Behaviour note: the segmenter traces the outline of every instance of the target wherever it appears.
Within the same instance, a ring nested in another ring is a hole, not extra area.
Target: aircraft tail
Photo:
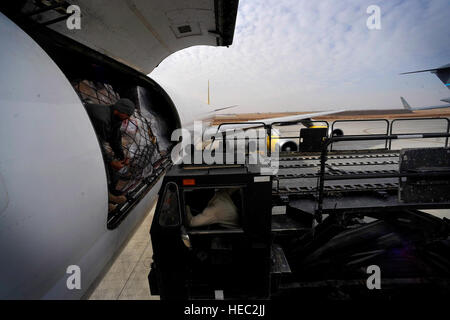
[[[401,73],[402,75],[404,74],[408,74],[426,72],[430,72],[436,74],[436,75],[444,84],[449,90],[450,88],[450,63],[445,65],[438,68],[432,69],[422,70],[409,72]]]
[[[210,89],[209,78],[208,81],[208,93],[207,100],[207,104],[210,105]]]
[[[228,106],[219,108],[215,108],[212,112],[215,112],[213,113],[220,111],[236,107],[239,105],[231,105],[233,106]],[[210,82],[208,78],[207,99],[207,103],[210,107]]]
[[[402,97],[400,97],[404,110],[405,109],[409,111],[412,111],[413,110],[407,101]]]
[[[404,109],[410,111],[408,112],[412,112],[418,110],[429,110],[434,109],[449,108],[450,106],[450,104],[442,105],[428,106],[414,107],[413,109],[403,97],[400,97],[403,105]]]

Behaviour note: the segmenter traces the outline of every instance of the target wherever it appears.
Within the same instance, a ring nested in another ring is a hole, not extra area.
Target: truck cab
[[[188,165],[175,165],[165,176],[153,220],[150,234],[154,252],[149,281],[152,294],[158,294],[163,299],[263,299],[270,297],[271,207],[272,176],[260,175],[260,167],[256,165],[220,165],[214,166]],[[238,224],[233,226],[216,223],[191,228],[187,216],[187,206],[193,215],[202,211],[216,192],[224,189],[233,190],[231,198],[237,209]]]

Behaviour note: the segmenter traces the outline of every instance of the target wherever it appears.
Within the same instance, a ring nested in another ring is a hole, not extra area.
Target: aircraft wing
[[[438,68],[422,70],[415,71],[409,72],[401,73],[401,75],[405,74],[409,74],[426,72],[430,72],[435,74],[449,90],[450,88],[450,64],[446,64]],[[433,106],[413,107],[410,106],[402,96],[401,99],[404,108],[411,111],[418,110],[426,110],[433,109],[446,108],[450,107],[450,104]],[[445,98],[440,100],[446,102],[450,102],[450,98]]]
[[[226,110],[232,108],[239,106],[237,105],[232,105],[234,106],[230,106],[218,108],[213,110],[212,112],[215,112],[213,113],[220,111]]]
[[[310,113],[290,116],[278,117],[257,120],[244,122],[240,123],[223,125],[218,128],[218,132],[229,131],[233,131],[237,129],[243,130],[252,128],[256,127],[260,127],[263,125],[269,125],[278,123],[283,122],[283,123],[288,122],[297,123],[303,120],[309,120],[318,117],[327,115],[340,113],[346,111],[345,109],[340,109],[342,110],[322,111],[324,112]]]
[[[166,1],[166,0],[74,0],[69,3],[79,6],[81,12],[80,29],[69,30],[67,26],[67,19],[66,10],[69,4],[65,1],[25,0],[19,14],[30,18],[39,24],[55,31],[144,73],[148,74],[165,58],[176,51],[196,45],[227,46],[232,44],[239,0],[191,0],[187,1],[179,0]]]
[[[438,68],[422,70],[415,71],[409,72],[401,73],[401,75],[408,74],[420,73],[425,72],[430,72],[436,74],[436,75],[443,83],[449,90],[450,88],[450,64],[446,64]]]
[[[403,105],[404,109],[412,111],[417,110],[428,110],[432,109],[449,108],[450,106],[450,104],[445,105],[429,106],[415,107],[411,107],[407,101],[402,97],[400,97]]]
[[[445,105],[429,106],[416,107],[411,110],[428,110],[432,109],[449,108],[450,106],[450,104]]]

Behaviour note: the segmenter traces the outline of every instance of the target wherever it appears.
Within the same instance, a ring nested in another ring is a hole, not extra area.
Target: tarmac
[[[159,296],[151,295],[147,277],[151,266],[153,251],[149,233],[156,205],[156,201],[153,207],[136,230],[103,277],[98,283],[96,288],[92,292],[88,299],[91,300],[159,300]]]

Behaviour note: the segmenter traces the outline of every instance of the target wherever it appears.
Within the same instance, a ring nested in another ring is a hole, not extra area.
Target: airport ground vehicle
[[[215,292],[208,290],[209,284],[232,291],[236,288],[246,287],[245,293],[251,292],[254,297],[265,297],[269,287],[270,249],[271,179],[267,176],[260,176],[257,166],[225,166],[214,168],[202,168],[174,166],[165,178],[165,184],[161,200],[158,204],[158,214],[155,218],[159,222],[153,224],[152,231],[156,264],[159,270],[163,270],[161,282],[161,296],[169,297],[197,296],[207,298],[214,298],[210,294]],[[182,232],[186,242],[181,242],[180,226],[184,221],[184,205],[188,204],[200,207],[204,206],[214,193],[214,189],[235,187],[239,189],[235,202],[240,214],[240,227],[231,229],[214,226],[202,228],[182,228]],[[190,285],[186,288],[184,280],[190,281]],[[261,199],[256,203],[246,199]],[[167,286],[164,281],[168,281],[172,284]],[[172,207],[165,207],[169,201]],[[233,294],[239,296],[239,291]]]
[[[278,174],[271,176],[260,175],[258,168],[250,165],[174,166],[164,179],[151,230],[154,258],[149,278],[152,293],[160,295],[162,299],[262,299],[293,298],[359,299],[367,297],[383,299],[395,299],[443,297],[450,293],[450,224],[447,218],[425,213],[424,209],[450,208],[450,151],[448,147],[449,119],[441,118],[446,126],[445,131],[416,134],[396,134],[391,125],[402,121],[386,122],[387,128],[385,134],[347,135],[328,137],[323,129],[316,131],[323,141],[318,150],[316,145],[304,146],[307,151],[281,155]],[[240,208],[241,227],[228,229],[215,225],[193,229],[186,225],[185,204],[204,207],[214,188],[237,187],[242,190],[240,199],[234,201]],[[392,149],[392,140],[438,138],[443,140],[443,147],[432,148]],[[352,144],[358,141],[378,141],[382,146],[376,149],[336,150],[339,143],[348,142]],[[378,266],[381,271],[381,290],[369,290],[367,283],[369,266]]]

